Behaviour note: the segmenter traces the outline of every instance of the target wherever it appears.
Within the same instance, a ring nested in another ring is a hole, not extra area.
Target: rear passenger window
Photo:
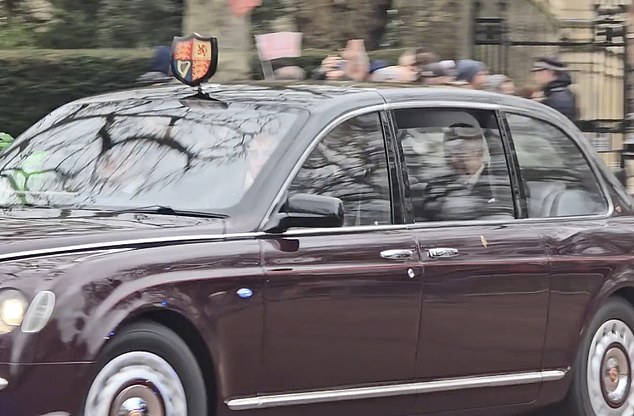
[[[601,214],[607,212],[607,203],[601,191],[597,179],[582,152],[572,139],[555,126],[534,118],[512,114],[507,114],[507,120],[510,128],[523,182],[524,190],[527,200],[528,216],[534,218],[563,217]]]
[[[407,173],[412,214],[415,222],[480,220],[505,220],[514,219],[514,205],[505,154],[495,113],[484,110],[450,109],[403,109],[394,112]]]

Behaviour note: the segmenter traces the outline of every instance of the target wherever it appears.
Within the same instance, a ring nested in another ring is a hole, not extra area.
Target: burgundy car
[[[461,415],[513,415],[558,404],[558,415],[602,416],[631,415],[634,410],[634,222],[631,199],[573,124],[555,111],[529,100],[454,88],[378,88],[370,85],[204,84],[201,93],[182,85],[168,85],[83,99],[57,109],[16,139],[0,158],[0,416],[102,416]]]

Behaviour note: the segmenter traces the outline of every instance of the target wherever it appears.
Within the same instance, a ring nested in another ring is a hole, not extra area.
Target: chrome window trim
[[[60,254],[68,252],[74,252],[89,251],[105,249],[131,247],[148,244],[175,243],[194,243],[207,241],[211,242],[215,240],[222,241],[241,239],[254,239],[260,236],[268,234],[259,232],[246,233],[194,235],[170,236],[111,241],[63,246],[32,250],[11,252],[0,254],[0,261],[7,260],[11,260],[28,257],[39,257]]]
[[[408,101],[405,101],[389,103],[385,104],[388,110],[408,109],[435,107],[465,109],[485,110],[496,111],[501,109],[500,104],[482,103],[467,101],[462,101],[458,100],[454,101],[448,100],[412,100]]]
[[[593,157],[589,157],[586,151],[587,146],[581,143],[578,134],[571,134],[564,128],[559,125],[555,119],[548,117],[545,118],[544,115],[530,109],[515,107],[504,106],[500,108],[502,115],[506,120],[508,114],[513,114],[528,117],[546,123],[559,130],[579,148],[583,156],[590,168],[595,178],[598,182],[600,190],[607,204],[607,211],[603,213],[590,215],[577,216],[555,217],[532,218],[520,219],[521,220],[569,220],[573,219],[577,220],[592,219],[606,219],[613,216],[615,207],[608,188],[603,177],[600,173]],[[513,135],[509,125],[510,140],[513,141]]]
[[[282,197],[310,154],[324,136],[341,123],[354,117],[376,111],[387,111],[408,108],[424,108],[433,107],[477,109],[495,111],[501,111],[503,116],[507,113],[513,113],[530,117],[546,122],[556,127],[558,126],[555,120],[529,108],[516,107],[505,105],[459,101],[443,101],[415,100],[375,105],[353,110],[334,119],[314,138],[309,147],[305,150],[281,188],[258,228],[262,229],[269,220],[275,209],[280,205]],[[594,159],[590,158],[589,163],[591,170],[599,182],[600,189],[608,204],[608,212],[599,214],[578,216],[532,218],[517,218],[505,220],[475,220],[453,221],[423,222],[404,224],[376,226],[371,225],[340,227],[341,228],[296,229],[287,231],[281,234],[287,236],[301,236],[334,234],[354,232],[390,231],[389,230],[451,227],[456,226],[488,226],[542,222],[563,222],[573,220],[599,220],[606,219],[612,216],[614,211],[614,205],[602,176],[598,174]],[[572,139],[586,157],[585,147],[579,144],[577,135],[570,136],[564,129],[564,134]]]
[[[566,376],[568,370],[544,370],[540,371],[519,373],[444,379],[422,382],[339,389],[322,390],[283,394],[276,394],[226,400],[225,403],[229,409],[234,411],[298,405],[386,397],[424,394],[469,389],[522,385],[561,380]]]

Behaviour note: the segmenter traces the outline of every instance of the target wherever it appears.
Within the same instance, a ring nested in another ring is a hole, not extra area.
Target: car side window
[[[343,201],[344,209],[344,226],[381,225],[391,223],[391,199],[387,158],[380,118],[378,113],[371,113],[352,118],[336,127],[321,140],[309,156],[292,182],[289,189],[289,195],[296,193],[306,193],[336,197]]]
[[[483,110],[451,109],[405,109],[394,112],[407,175],[414,222],[487,220],[514,219],[514,204],[504,149],[495,113]]]
[[[582,151],[573,140],[560,129],[544,121],[523,115],[507,114],[507,120],[511,133],[517,157],[527,202],[528,216],[534,218],[562,217],[571,216],[594,215],[607,212],[607,203],[601,191],[599,183]]]

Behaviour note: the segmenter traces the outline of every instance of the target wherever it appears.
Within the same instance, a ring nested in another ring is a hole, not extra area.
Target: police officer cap
[[[564,64],[556,58],[552,57],[541,57],[536,59],[530,72],[545,70],[562,71],[566,70],[566,65]]]

